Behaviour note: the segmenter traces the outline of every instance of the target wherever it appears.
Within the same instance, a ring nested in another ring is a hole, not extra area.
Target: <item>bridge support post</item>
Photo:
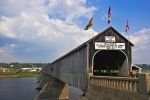
[[[44,99],[49,100],[69,100],[69,91],[68,84],[65,83],[55,78],[48,76],[46,77],[49,77],[49,81],[48,79],[47,81],[39,92],[35,99],[33,100],[46,100]]]
[[[149,94],[150,96],[150,74],[146,73],[142,73],[144,74],[139,74],[139,92],[142,94]]]

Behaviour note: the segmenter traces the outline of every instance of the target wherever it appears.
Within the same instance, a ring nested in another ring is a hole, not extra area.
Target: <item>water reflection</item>
[[[0,78],[0,100],[33,100],[33,99],[37,93],[36,88],[35,90],[36,84],[36,78]]]

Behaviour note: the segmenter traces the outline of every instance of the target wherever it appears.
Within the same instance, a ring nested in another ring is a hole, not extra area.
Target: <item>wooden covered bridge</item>
[[[88,96],[89,100],[91,100],[92,96],[96,95],[92,92],[90,91],[94,91],[94,88],[101,87],[108,87],[121,89],[129,91],[135,92],[139,91],[138,85],[140,81],[136,78],[129,78],[129,70],[131,66],[132,62],[132,58],[131,53],[133,44],[116,30],[112,27],[110,27],[108,28],[89,40],[79,46],[63,56],[51,63],[47,66],[43,68],[39,87],[41,87],[43,92],[44,91],[46,90],[42,88],[50,88],[49,86],[53,87],[57,90],[60,90],[59,93],[54,92],[57,94],[58,98],[64,97],[64,95],[69,95],[66,93],[67,89],[67,85],[75,87],[80,89],[88,94],[89,93],[94,95],[90,96]],[[41,98],[42,93],[40,90],[39,96],[38,94],[37,99]],[[60,83],[64,84],[62,88],[59,83]],[[59,87],[60,85],[61,89],[61,90],[55,87]],[[100,88],[100,90],[105,90],[107,89]],[[53,94],[53,98],[57,98],[55,94],[55,97]],[[51,91],[55,89],[50,89],[50,91]],[[44,92],[48,94],[50,92]],[[100,99],[94,99],[97,100],[102,100]],[[47,83],[47,86],[44,85]],[[109,99],[112,100],[116,100],[114,99]],[[49,83],[46,82],[51,82]],[[107,92],[109,91],[104,91]],[[104,100],[106,99],[101,99]],[[118,100],[120,99],[115,99]]]

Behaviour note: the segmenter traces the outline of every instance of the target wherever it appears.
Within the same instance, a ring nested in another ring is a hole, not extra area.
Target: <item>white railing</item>
[[[138,78],[123,77],[119,77],[105,76],[91,76],[89,82],[90,80],[90,83],[91,85],[100,86],[114,88],[118,89],[125,90],[133,92],[138,92],[139,88],[138,90],[138,82],[139,84]]]

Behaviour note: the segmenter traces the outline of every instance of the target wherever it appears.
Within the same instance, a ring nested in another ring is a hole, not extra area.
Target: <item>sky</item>
[[[150,15],[149,11],[150,9],[150,5],[149,7],[150,1],[148,0],[0,0],[0,62],[40,62],[38,63],[45,62],[51,62],[86,41],[92,37],[92,32],[96,35],[108,27],[107,20],[107,16],[108,8],[110,5],[112,14],[111,19],[111,24],[109,24],[127,38],[129,33],[129,40],[135,45],[132,49],[132,59],[134,64],[150,64],[150,20],[149,22]],[[87,31],[84,30],[84,28],[88,22],[88,21],[93,16],[94,22],[92,27]],[[127,19],[129,24],[129,29],[128,34],[124,32]]]

